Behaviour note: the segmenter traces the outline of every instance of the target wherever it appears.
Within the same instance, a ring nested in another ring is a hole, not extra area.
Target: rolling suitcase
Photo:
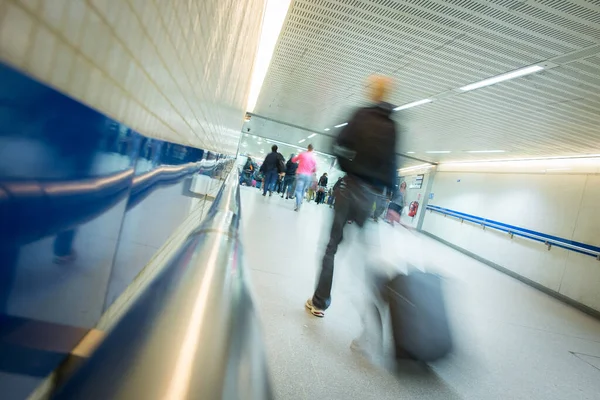
[[[432,362],[445,356],[451,350],[452,344],[450,330],[444,301],[441,278],[436,275],[414,270],[407,275],[400,274],[391,280],[384,290],[386,299],[389,304],[393,337],[396,351],[396,358],[409,358],[425,362]]]

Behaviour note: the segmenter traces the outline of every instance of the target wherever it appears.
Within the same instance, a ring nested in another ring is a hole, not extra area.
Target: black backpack
[[[279,173],[282,173],[286,171],[285,159],[284,158],[280,153],[277,153],[277,169]]]

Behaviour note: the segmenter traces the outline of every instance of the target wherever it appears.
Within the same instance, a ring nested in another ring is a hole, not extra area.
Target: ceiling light
[[[486,159],[478,160],[456,161],[447,162],[442,165],[452,165],[472,165],[483,164],[487,165],[500,163],[523,162],[551,161],[554,160],[573,160],[600,159],[600,153],[598,154],[588,154],[565,156],[557,156],[537,157],[519,158],[507,159],[485,160]]]
[[[298,149],[302,151],[306,150],[306,148],[283,142],[282,142],[275,140],[271,140],[272,143],[274,143],[282,145],[287,146]],[[330,158],[333,157],[332,155],[314,150],[315,155],[316,154],[319,154]]]
[[[325,128],[324,131],[328,131],[331,129],[329,128]]]
[[[451,151],[426,151],[427,154],[446,154],[451,153]]]
[[[259,42],[255,56],[250,88],[246,108],[246,112],[252,112],[255,106],[269,66],[281,30],[286,17],[291,0],[268,0],[263,17]]]
[[[398,169],[398,172],[404,173],[405,172],[422,169],[428,169],[434,167],[434,165],[430,164],[422,164],[417,166],[402,168]]]
[[[342,127],[348,125],[348,123],[346,122],[338,125],[333,126],[336,128]]]
[[[504,150],[474,150],[470,151],[467,151],[467,153],[502,153],[507,152]]]
[[[406,152],[406,154],[415,154],[415,152],[413,151],[408,151],[410,152]]]
[[[490,78],[474,83],[459,88],[459,90],[464,92],[469,91],[488,86],[501,82],[519,77],[540,71],[544,69],[544,67],[537,65],[527,67],[523,68],[503,74]]]
[[[302,143],[306,141],[306,139],[301,139],[303,140],[298,141],[298,143]]]
[[[425,99],[421,100],[406,104],[399,106],[393,109],[395,111],[403,110],[417,106],[425,104],[430,103],[434,100],[431,99]]]
[[[551,169],[547,169],[544,171],[543,172],[561,171],[571,170],[571,168],[549,168]]]
[[[309,139],[317,135],[315,134],[317,133],[314,133],[310,135],[309,134],[308,139]]]

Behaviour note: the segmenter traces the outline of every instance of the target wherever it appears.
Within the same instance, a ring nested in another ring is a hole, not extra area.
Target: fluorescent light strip
[[[348,123],[346,122],[338,125],[333,126],[336,128],[342,127],[348,125]]]
[[[538,65],[534,65],[527,67],[523,68],[503,74],[490,78],[474,83],[459,88],[459,90],[464,92],[473,90],[492,85],[501,82],[534,73],[543,70],[544,68]]]
[[[269,0],[266,4],[265,12],[264,12],[259,42],[255,56],[249,95],[247,100],[246,111],[251,113],[254,109],[259,95],[281,30],[286,17],[291,0]]]
[[[467,151],[467,153],[502,153],[507,152],[504,150],[474,150],[470,151]]]
[[[393,109],[394,111],[398,111],[403,110],[421,105],[425,104],[430,103],[434,100],[431,99],[425,99],[421,100],[410,103],[403,105],[400,106]]]
[[[305,151],[307,147],[302,147],[288,143],[283,142],[275,140],[269,139],[269,143],[274,143],[279,144],[283,146],[287,146],[293,148],[300,149],[298,150]],[[319,154],[328,157],[334,157],[333,155],[321,152],[315,150],[313,151],[315,154]]]
[[[574,160],[579,159],[600,158],[600,154],[582,154],[584,155],[564,156],[536,157],[526,158],[503,159],[491,160],[479,160],[457,161],[452,161],[446,162],[440,165],[479,164],[487,164],[509,162],[537,161],[552,160]]]
[[[328,131],[331,129],[329,128],[325,128],[324,131]]]
[[[424,169],[428,169],[434,167],[434,165],[430,164],[422,164],[417,166],[402,168],[398,169],[398,172],[407,172],[415,170]]]
[[[309,139],[317,135],[315,134],[317,133],[314,133],[310,135],[307,137]]]
[[[415,154],[415,152],[413,151],[408,151],[410,152],[406,152],[406,154]]]
[[[306,141],[306,139],[301,139],[303,140],[298,141],[298,143],[302,143]]]
[[[451,151],[426,151],[427,154],[446,154],[451,153]]]

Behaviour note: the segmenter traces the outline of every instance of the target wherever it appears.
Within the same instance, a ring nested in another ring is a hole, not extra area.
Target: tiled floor
[[[298,213],[293,212],[292,202],[275,197],[262,198],[258,190],[244,187],[242,191],[243,236],[247,266],[251,269],[255,296],[260,309],[273,382],[278,399],[559,399],[600,399],[600,322],[562,303],[427,237],[416,236],[401,228],[389,233],[390,226],[370,224],[367,237],[360,236],[350,225],[337,257],[332,306],[323,319],[317,319],[304,310],[303,303],[311,295],[332,212],[327,206],[308,204]],[[403,253],[411,261],[437,271],[446,277],[446,296],[454,334],[455,353],[425,371],[404,366],[401,371],[392,372],[378,361],[371,363],[359,353],[350,349],[351,342],[361,331],[360,312],[363,296],[359,267],[364,261],[362,242],[371,241],[383,232],[382,251],[367,247],[368,257],[391,258]]]

